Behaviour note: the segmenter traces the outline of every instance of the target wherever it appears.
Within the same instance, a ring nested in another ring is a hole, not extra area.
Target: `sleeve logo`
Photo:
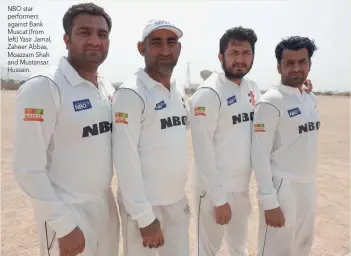
[[[89,99],[82,99],[84,100],[74,101],[73,104],[75,112],[85,110],[92,108],[92,106]]]
[[[265,132],[265,129],[264,124],[254,124],[254,132]]]
[[[195,107],[195,111],[194,116],[206,116],[205,109],[205,107]]]
[[[128,124],[128,113],[116,112],[115,115],[115,123],[119,123]]]
[[[26,121],[35,121],[42,122],[44,121],[43,116],[44,111],[43,109],[29,108],[25,108],[25,115],[23,120]]]
[[[293,109],[288,110],[288,113],[290,117],[293,117],[298,115],[302,113],[301,112],[299,108],[298,107]]]

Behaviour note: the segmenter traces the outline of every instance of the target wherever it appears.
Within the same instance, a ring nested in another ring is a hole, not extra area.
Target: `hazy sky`
[[[182,52],[173,76],[183,85],[186,80],[186,63],[190,62],[191,83],[200,83],[202,80],[199,74],[202,69],[221,70],[217,56],[220,38],[226,29],[236,26],[242,26],[254,29],[258,37],[255,60],[254,65],[248,76],[259,84],[261,89],[265,89],[279,80],[274,53],[275,46],[284,37],[294,35],[307,36],[315,40],[318,50],[312,60],[313,66],[309,76],[312,80],[316,90],[336,90],[341,91],[350,90],[351,74],[351,20],[351,0],[316,0],[234,1],[186,1],[182,0],[174,1],[111,1],[92,1],[102,6],[110,15],[113,22],[109,55],[99,70],[112,82],[119,82],[125,80],[139,67],[143,67],[144,63],[136,48],[137,43],[141,36],[143,28],[148,20],[158,18],[170,20],[183,30],[185,36],[181,39],[182,45]],[[79,3],[84,1],[48,1],[31,1],[30,5],[24,1],[11,1],[12,5],[31,6],[35,8],[32,14],[38,14],[43,22],[46,35],[51,37],[53,42],[49,45],[50,59],[51,63],[56,63],[62,55],[66,55],[63,39],[62,18],[66,10],[74,3]],[[7,36],[8,16],[7,6],[11,2],[2,0],[0,4],[1,30],[3,34],[1,41],[0,66],[7,66]]]

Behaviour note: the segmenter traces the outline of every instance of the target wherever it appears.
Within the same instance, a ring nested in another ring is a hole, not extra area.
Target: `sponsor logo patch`
[[[229,106],[237,102],[236,97],[237,96],[233,96],[227,99],[227,105]]]
[[[160,101],[162,102],[157,103],[155,109],[156,110],[161,110],[167,107],[166,103],[164,101]]]
[[[115,112],[115,123],[119,123],[128,124],[128,113],[117,112],[116,114]]]
[[[195,107],[195,111],[194,116],[206,116],[205,109],[207,108],[203,107]]]
[[[288,113],[290,117],[293,117],[298,115],[302,113],[301,112],[299,108],[296,108],[288,110]]]
[[[27,121],[35,121],[42,122],[44,121],[43,116],[44,111],[43,109],[29,108],[25,108],[24,119],[22,120]]]
[[[85,110],[92,108],[92,106],[89,99],[82,99],[84,100],[74,101],[73,104],[75,112]]]
[[[264,124],[254,124],[254,132],[265,132],[265,129]]]

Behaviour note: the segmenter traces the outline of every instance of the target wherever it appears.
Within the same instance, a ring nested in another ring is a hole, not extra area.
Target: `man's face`
[[[221,62],[223,70],[228,78],[240,79],[244,77],[250,70],[252,66],[253,62],[254,55],[250,44],[248,41],[244,41],[230,40],[227,48],[223,55],[221,54],[218,56]]]
[[[310,69],[310,62],[307,49],[304,48],[299,50],[294,50],[284,49],[282,55],[282,59],[278,67],[278,71],[281,75],[281,80],[283,84],[289,86],[296,87],[303,84],[307,77]]]
[[[67,35],[64,36],[64,40],[67,48],[72,59],[84,65],[100,65],[106,58],[108,53],[109,47],[109,38],[108,25],[104,17],[100,16],[96,16],[87,14],[80,14],[74,18],[72,29],[71,36]]]
[[[165,76],[168,76],[172,74],[174,68],[177,64],[181,49],[181,45],[176,34],[171,31],[163,29],[159,29],[151,33],[143,42],[139,42],[138,45],[139,52],[144,56],[146,67],[150,68],[155,71]]]

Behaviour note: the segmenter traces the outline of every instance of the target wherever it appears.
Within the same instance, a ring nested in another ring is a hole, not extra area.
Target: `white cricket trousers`
[[[189,247],[189,226],[190,214],[188,201],[185,197],[181,200],[171,205],[153,206],[153,211],[160,223],[164,238],[164,246],[157,248],[150,248],[142,246],[143,241],[138,224],[136,220],[132,220],[125,207],[119,195],[118,197],[118,201],[121,217],[124,256],[186,256],[190,256]]]
[[[115,199],[112,190],[108,190],[105,194],[98,198],[93,200],[78,204],[70,205],[74,215],[75,220],[85,236],[85,249],[81,255],[82,256],[118,256],[119,250],[120,225],[117,207]],[[40,237],[40,256],[59,256],[59,251],[58,242],[54,231],[44,222],[37,221],[38,233]]]
[[[274,228],[266,225],[264,216],[264,212],[261,206],[259,206],[260,221],[258,239],[258,249],[257,256],[308,256],[311,250],[314,237],[315,223],[316,197],[315,199],[315,183],[303,183],[291,180],[292,179],[273,177],[273,183],[276,190],[277,190],[278,200],[285,219],[285,227],[281,228]]]
[[[231,192],[227,193],[227,201],[231,207],[232,213],[232,219],[227,225],[221,225],[216,223],[215,212],[215,207],[205,191],[195,188],[194,201],[196,229],[196,256],[216,256],[220,249],[222,242],[225,241],[226,251],[228,256],[247,256],[248,254],[247,246],[248,230],[248,220],[252,209],[248,191],[242,192]]]

